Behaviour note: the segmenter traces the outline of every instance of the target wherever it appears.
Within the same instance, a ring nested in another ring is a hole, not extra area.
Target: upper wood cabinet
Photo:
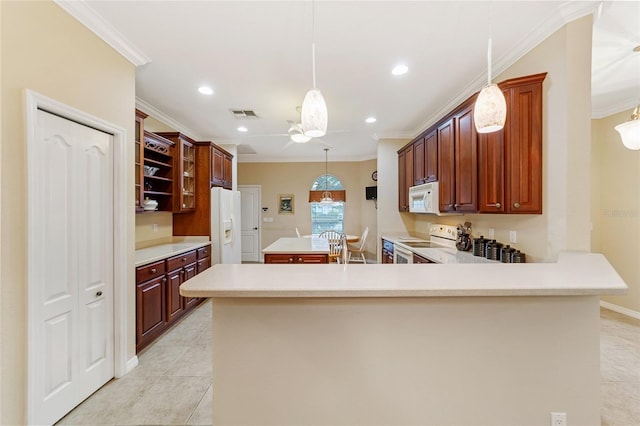
[[[175,169],[174,175],[175,189],[174,204],[173,211],[177,213],[194,211],[196,204],[195,188],[196,184],[195,145],[194,140],[183,134],[178,132],[160,132],[159,135],[172,141],[176,144]]]
[[[413,145],[409,145],[398,152],[398,168],[399,172],[398,179],[398,191],[399,189],[398,207],[400,212],[409,212],[409,198],[408,193],[409,187],[413,186],[414,182],[414,149]]]
[[[144,176],[143,172],[144,144],[144,119],[148,117],[148,115],[136,109],[135,114],[135,194],[135,203],[136,211],[143,211],[142,201],[143,203],[143,186]]]
[[[454,210],[457,212],[473,212],[477,211],[477,134],[473,118],[473,111],[474,103],[470,103],[457,114],[455,121],[456,124],[454,156],[455,160],[455,197]]]
[[[508,80],[499,85],[505,95],[507,103],[507,119],[503,130],[490,134],[480,135],[478,140],[479,148],[479,211],[485,213],[542,214],[542,85],[547,73],[534,75]]]
[[[438,146],[439,192],[439,206],[441,212],[475,212],[477,208],[477,135],[473,119],[473,99],[467,101],[462,109],[437,129]]]
[[[204,235],[211,236],[211,186],[223,186],[231,190],[231,167],[232,155],[210,141],[203,141],[195,143],[195,209],[180,215],[173,215],[173,234],[186,236],[193,235]],[[218,177],[214,178],[214,174],[218,170],[222,171]],[[228,170],[224,175],[225,163]],[[220,182],[226,182],[226,186]]]
[[[398,151],[399,165],[398,169],[400,210],[402,211],[403,201],[408,202],[403,185],[407,178],[407,152],[411,149],[414,154],[411,161],[414,185],[433,180],[439,180],[440,211],[448,212],[513,213],[542,214],[542,85],[547,73],[542,73],[508,80],[499,84],[507,103],[507,119],[503,130],[486,134],[477,134],[473,120],[473,109],[476,93],[409,144]]]
[[[153,199],[158,202],[157,210],[164,211],[173,211],[174,203],[174,151],[175,143],[159,135],[144,130],[144,166],[152,167],[153,172],[144,170],[143,175],[144,186],[143,197]]]
[[[214,150],[213,148],[211,159],[212,169],[211,186],[221,186],[227,189],[232,189],[232,160],[233,156],[224,150],[213,144]]]
[[[413,185],[418,185],[429,182],[434,181],[438,179],[438,154],[437,133],[435,130],[426,136],[417,140],[413,143],[414,157],[414,163],[413,168],[414,180]]]
[[[447,212],[455,211],[455,159],[454,155],[455,149],[455,124],[456,118],[452,117],[437,128],[438,150],[438,165],[439,187],[439,207],[440,211]]]

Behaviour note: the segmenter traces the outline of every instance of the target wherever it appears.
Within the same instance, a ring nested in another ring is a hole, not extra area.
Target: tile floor
[[[211,316],[210,302],[200,306],[139,356],[139,366],[123,378],[111,381],[62,419],[59,425],[212,425],[211,407],[212,401],[210,352],[211,348],[210,324]],[[640,425],[640,321],[601,308],[601,360],[602,426],[629,426]]]

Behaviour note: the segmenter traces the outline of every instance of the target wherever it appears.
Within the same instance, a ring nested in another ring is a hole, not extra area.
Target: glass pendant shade
[[[640,104],[634,110],[631,116],[631,120],[616,126],[615,125],[615,130],[619,132],[624,146],[629,149],[636,150],[640,150]]]
[[[304,135],[311,138],[323,137],[326,133],[328,121],[328,114],[326,104],[320,90],[316,89],[311,89],[306,94],[303,101],[301,112],[301,122],[304,133]]]
[[[619,132],[624,146],[629,149],[636,150],[640,150],[640,119],[632,120],[616,126],[615,129]]]
[[[477,98],[474,108],[474,122],[478,133],[489,133],[501,130],[504,126],[506,119],[506,101],[502,91],[496,84],[491,84],[483,88]]]

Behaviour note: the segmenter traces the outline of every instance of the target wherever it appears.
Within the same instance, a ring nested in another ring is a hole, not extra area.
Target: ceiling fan
[[[291,120],[287,120],[289,127],[287,133],[283,133],[263,135],[250,135],[249,137],[279,136],[288,136],[290,140],[287,144],[284,145],[282,149],[286,149],[295,144],[315,143],[320,144],[324,146],[330,148],[334,147],[320,138],[313,138],[305,135],[302,127],[301,123]]]

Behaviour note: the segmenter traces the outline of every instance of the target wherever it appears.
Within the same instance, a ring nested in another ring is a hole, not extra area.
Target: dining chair
[[[365,245],[368,234],[369,229],[370,228],[366,227],[363,232],[361,238],[357,244],[349,245],[347,247],[348,252],[347,263],[351,263],[352,262],[352,255],[357,255],[353,259],[353,261],[357,262],[361,262],[366,264],[365,249]]]
[[[341,263],[340,260],[344,246],[345,248],[344,241],[346,241],[346,237],[342,234],[338,232],[334,231],[323,231],[319,236],[319,238],[327,238],[329,245],[329,261],[330,263],[334,262]]]
[[[301,235],[297,227],[295,229],[297,237],[300,238],[301,238]]]

